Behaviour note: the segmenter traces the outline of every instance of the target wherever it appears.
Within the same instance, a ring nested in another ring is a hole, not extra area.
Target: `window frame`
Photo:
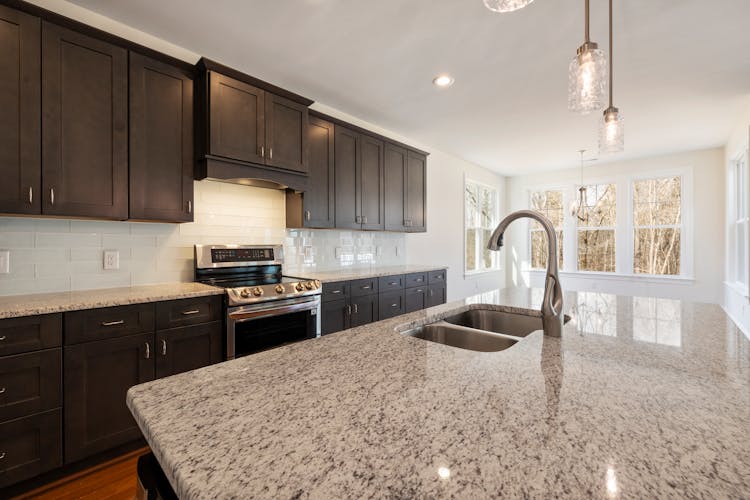
[[[568,230],[566,223],[568,218],[567,212],[569,211],[569,197],[568,186],[561,184],[552,184],[537,186],[527,190],[527,205],[530,210],[534,210],[532,207],[532,197],[535,192],[554,191],[560,191],[562,196],[563,216],[563,221],[561,226],[555,229],[563,234],[562,246],[558,238],[558,244],[562,248],[558,249],[562,256],[563,266],[566,265],[566,250],[567,244],[565,236]],[[535,268],[531,266],[532,244],[533,221],[527,219],[527,226],[526,230],[527,234],[529,263],[529,269],[533,271],[542,272],[546,272],[546,268]],[[563,270],[562,265],[558,269]]]
[[[577,200],[580,187],[584,186],[588,187],[592,186],[613,185],[615,189],[615,226],[580,226],[578,219],[571,215],[568,216],[571,218],[571,223],[575,230],[573,244],[575,249],[573,254],[575,266],[569,266],[574,268],[577,273],[610,275],[616,273],[618,269],[618,259],[620,252],[618,249],[618,243],[621,237],[618,231],[618,224],[621,210],[620,205],[620,187],[615,180],[604,180],[600,179],[582,184],[578,183],[574,183],[574,192]],[[579,231],[596,231],[599,230],[614,231],[614,243],[616,251],[615,256],[615,271],[584,270],[578,268],[578,241]]]
[[[467,231],[468,227],[466,223],[467,219],[467,200],[466,195],[467,187],[472,184],[486,188],[495,192],[496,200],[496,204],[491,225],[493,231],[500,222],[500,212],[501,196],[499,188],[488,183],[476,180],[468,176],[464,176],[463,192],[463,266],[464,276],[474,276],[484,274],[497,272],[502,270],[502,261],[499,255],[500,252],[495,252],[493,256],[493,263],[492,267],[472,270],[467,270]],[[482,262],[481,253],[475,256],[476,262]]]
[[[731,207],[732,218],[731,222],[732,240],[731,278],[733,286],[738,289],[746,296],[750,295],[750,235],[747,231],[750,227],[750,200],[749,185],[750,173],[750,154],[747,147],[743,147],[741,151],[734,155],[731,161],[731,173],[733,184]],[[740,248],[739,225],[745,224],[745,234],[742,250]],[[740,279],[740,260],[744,260],[745,273],[744,282]],[[745,217],[740,217],[739,211],[740,202],[744,202]],[[743,175],[738,175],[738,165],[743,162]]]

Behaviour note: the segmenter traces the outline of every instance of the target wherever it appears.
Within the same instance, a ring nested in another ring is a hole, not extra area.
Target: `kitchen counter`
[[[61,312],[140,303],[172,300],[212,295],[221,295],[225,293],[223,289],[198,283],[171,283],[163,284],[77,291],[5,296],[0,296],[0,319]]]
[[[284,268],[284,276],[312,280],[317,279],[324,283],[355,280],[360,279],[425,272],[446,269],[449,266],[433,266],[405,265],[403,266],[391,266],[345,269],[324,271],[307,269],[290,269]]]
[[[574,318],[564,327],[562,339],[549,338],[538,330],[504,352],[485,353],[462,350],[403,335],[397,332],[484,304],[500,309],[537,310],[542,298],[542,290],[508,288],[133,387],[126,400],[155,455],[180,498],[294,497],[327,498],[394,497],[442,498],[521,497],[737,498],[747,496],[750,486],[750,343],[717,305],[590,293],[566,293],[566,311]]]

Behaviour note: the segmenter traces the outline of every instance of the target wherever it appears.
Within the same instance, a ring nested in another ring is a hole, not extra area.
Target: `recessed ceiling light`
[[[446,88],[451,86],[455,82],[454,78],[446,74],[436,76],[433,80],[433,84],[441,88]]]

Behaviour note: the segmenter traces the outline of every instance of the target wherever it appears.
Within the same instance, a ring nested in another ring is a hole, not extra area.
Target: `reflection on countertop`
[[[574,317],[557,340],[536,332],[506,351],[484,353],[462,350],[402,335],[398,332],[489,303],[502,310],[539,309],[543,291],[530,289],[504,289],[135,387],[128,393],[128,404],[180,498],[261,496],[360,497],[628,497],[744,497],[750,489],[750,343],[717,305],[601,294],[566,293],[566,312]]]

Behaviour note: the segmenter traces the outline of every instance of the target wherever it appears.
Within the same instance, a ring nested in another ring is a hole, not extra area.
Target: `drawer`
[[[222,296],[209,296],[203,297],[156,303],[156,329],[161,330],[217,321],[222,317]]]
[[[0,320],[0,356],[15,354],[60,346],[62,341],[62,314],[50,314],[15,318]]]
[[[422,286],[427,284],[427,273],[414,273],[406,275],[405,281],[405,288],[417,287]]]
[[[61,406],[62,398],[61,394],[62,376],[62,355],[61,348],[52,349],[0,358],[0,421],[8,420],[25,416]]]
[[[389,318],[403,314],[405,312],[404,297],[404,291],[397,291],[393,292],[389,292],[380,294],[379,299],[379,314],[378,319],[381,320]]]
[[[378,278],[369,278],[367,279],[356,280],[350,282],[350,296],[361,296],[370,295],[378,292]]]
[[[380,292],[385,292],[391,290],[399,290],[405,288],[405,275],[398,275],[394,276],[387,276],[379,278],[378,285]]]
[[[426,305],[427,294],[428,290],[428,286],[421,286],[423,287],[410,288],[405,290],[405,313],[413,312],[424,309]]]
[[[0,487],[4,487],[35,476],[62,465],[62,433],[61,412],[59,408],[51,411],[13,420],[0,424],[0,453],[3,458],[0,467]]]
[[[428,274],[428,284],[432,285],[435,284],[442,284],[446,283],[446,270],[439,270],[437,271],[430,271]]]
[[[94,309],[70,312],[64,314],[65,340],[65,345],[125,336],[154,331],[154,324],[155,308],[153,303]]]
[[[342,282],[323,283],[322,288],[322,294],[321,301],[339,300],[349,296],[350,292],[350,282],[346,281],[340,281]]]

